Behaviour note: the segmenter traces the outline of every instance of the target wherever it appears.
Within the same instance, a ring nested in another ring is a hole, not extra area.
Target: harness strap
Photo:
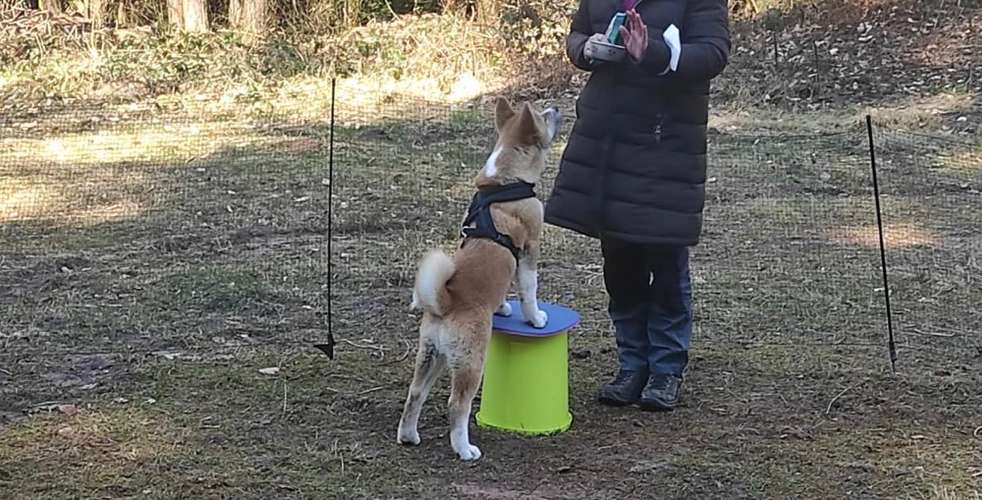
[[[464,238],[461,248],[469,238],[482,238],[489,239],[503,246],[510,251],[517,261],[519,257],[519,250],[515,245],[510,236],[500,233],[495,226],[490,210],[490,204],[513,201],[535,197],[534,184],[521,181],[479,190],[474,196],[468,210],[461,233]]]

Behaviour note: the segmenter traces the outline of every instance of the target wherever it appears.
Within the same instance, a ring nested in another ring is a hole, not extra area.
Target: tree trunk
[[[208,31],[208,18],[207,5],[205,0],[183,0],[183,7],[184,29],[189,32],[203,33]]]
[[[363,0],[343,0],[343,5],[344,9],[343,14],[343,22],[345,27],[354,27],[360,24],[363,12]]]
[[[131,7],[125,0],[118,3],[116,11],[115,24],[116,27],[127,27],[134,23],[135,19],[131,14]]]
[[[476,5],[475,9],[478,20],[490,25],[500,18],[503,3],[498,0],[476,0]]]
[[[107,0],[87,0],[88,15],[92,29],[95,30],[101,29],[105,27],[107,19]]]
[[[60,0],[40,0],[39,3],[39,7],[43,10],[53,13],[64,13],[64,8]]]
[[[261,34],[265,32],[269,23],[269,14],[267,0],[230,0],[229,11],[229,19],[231,26],[235,29],[256,34]]]
[[[166,7],[167,23],[171,26],[178,29],[182,29],[184,25],[183,6],[183,0],[166,0]]]

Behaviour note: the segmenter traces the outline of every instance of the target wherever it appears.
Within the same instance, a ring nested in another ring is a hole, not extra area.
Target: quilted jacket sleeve
[[[590,20],[588,3],[592,0],[580,0],[579,6],[572,20],[570,31],[566,41],[566,47],[567,55],[574,66],[585,71],[593,70],[593,66],[583,53],[584,47],[589,37],[593,35]]]
[[[727,64],[731,45],[727,0],[690,0],[682,27],[682,49],[675,78],[704,81],[713,79],[721,73]]]

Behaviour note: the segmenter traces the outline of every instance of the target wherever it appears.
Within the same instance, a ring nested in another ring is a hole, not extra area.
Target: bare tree
[[[87,0],[86,4],[88,12],[88,17],[91,23],[92,29],[101,29],[105,27],[108,18],[107,14],[108,2],[107,0]]]
[[[43,10],[53,13],[64,13],[64,7],[61,0],[39,0],[39,7]]]
[[[166,0],[166,7],[167,23],[173,27],[179,29],[183,29],[184,25],[183,6],[183,0]]]
[[[205,0],[183,0],[182,10],[183,12],[183,27],[185,31],[201,33],[209,31],[207,4]]]
[[[230,0],[229,9],[229,20],[232,27],[239,30],[257,34],[261,34],[265,32],[268,27],[270,20],[269,6],[267,0]]]
[[[137,19],[133,16],[132,7],[128,2],[124,2],[120,1],[117,5],[115,20],[116,27],[122,27],[129,26]]]

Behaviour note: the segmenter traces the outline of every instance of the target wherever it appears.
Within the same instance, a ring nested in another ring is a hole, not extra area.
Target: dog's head
[[[538,113],[530,104],[526,103],[516,110],[506,98],[498,98],[496,105],[495,122],[498,135],[496,146],[478,176],[478,185],[503,184],[519,180],[531,183],[538,183],[545,168],[546,156],[560,126],[561,113],[553,107]]]

